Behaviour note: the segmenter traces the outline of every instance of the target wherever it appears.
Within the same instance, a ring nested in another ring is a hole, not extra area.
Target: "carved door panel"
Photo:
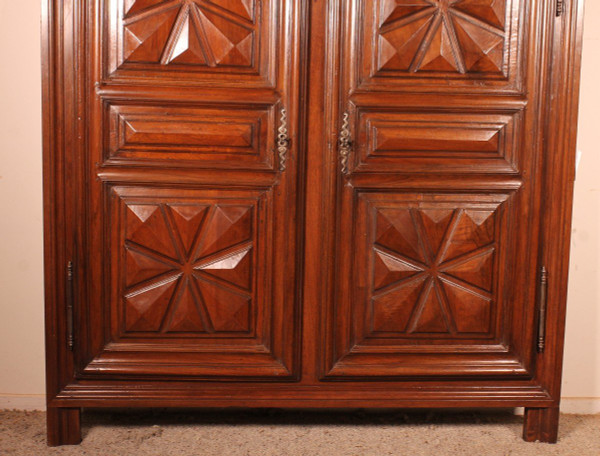
[[[295,378],[297,360],[296,241],[298,150],[298,39],[294,25],[299,19],[298,2],[278,0],[118,0],[87,3],[81,14],[87,14],[93,27],[87,30],[90,60],[84,91],[89,99],[88,154],[79,160],[81,203],[78,214],[85,219],[81,254],[90,260],[79,293],[86,305],[81,307],[77,350],[80,378],[176,377],[287,380]]]
[[[542,82],[525,70],[539,68],[539,53],[529,52],[543,42],[533,27],[542,15],[544,2],[513,0],[353,0],[340,3],[342,72],[339,82],[340,102],[335,129],[342,129],[351,141],[349,151],[342,149],[338,194],[335,301],[329,309],[323,377],[330,379],[383,379],[407,377],[506,378],[531,378],[537,271],[538,208],[534,203],[539,191],[540,141],[535,119]]]

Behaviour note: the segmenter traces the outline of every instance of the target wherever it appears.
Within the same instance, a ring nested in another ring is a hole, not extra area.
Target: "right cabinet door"
[[[381,380],[399,378],[527,379],[532,377],[537,315],[536,298],[539,269],[537,238],[540,224],[540,166],[543,150],[544,87],[546,83],[545,58],[549,46],[540,30],[548,29],[552,17],[549,2],[538,0],[353,0],[336,3],[341,23],[339,28],[340,50],[339,104],[333,117],[339,120],[331,128],[349,135],[352,147],[349,156],[340,160],[337,189],[335,293],[326,318],[326,353],[323,364],[324,380]]]

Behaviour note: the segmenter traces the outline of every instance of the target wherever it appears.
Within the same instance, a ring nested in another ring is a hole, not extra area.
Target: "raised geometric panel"
[[[522,0],[359,0],[352,18],[357,21],[355,28],[360,34],[354,42],[359,46],[355,52],[361,76],[359,83],[386,85],[400,83],[412,84],[439,83],[445,88],[453,86],[501,85],[516,81],[517,62],[512,57],[519,52],[518,36],[524,32],[520,29],[518,9],[521,9]]]
[[[164,378],[224,379],[231,381],[248,378],[275,381],[288,381],[297,375],[294,369],[298,330],[296,316],[295,286],[287,273],[295,267],[295,248],[280,234],[281,222],[287,220],[285,203],[268,184],[254,185],[244,182],[232,185],[180,182],[155,182],[123,184],[106,183],[102,206],[106,208],[95,232],[107,239],[102,243],[105,254],[95,256],[100,276],[93,275],[102,312],[97,324],[106,336],[82,371],[89,376],[157,376]]]
[[[194,333],[242,332],[247,333],[251,330],[250,311],[253,293],[252,278],[254,236],[255,206],[205,201],[193,203],[175,202],[150,202],[142,204],[125,204],[125,222],[126,228],[123,247],[127,259],[124,271],[125,328],[127,332]]]
[[[358,117],[357,165],[354,171],[397,172],[464,172],[468,173],[479,172],[515,173],[519,168],[519,157],[514,152],[520,150],[515,143],[519,135],[521,114],[486,114],[429,112],[421,113],[396,111],[392,112],[372,111],[363,108],[359,110]]]
[[[396,0],[380,0],[381,13],[378,33],[380,45],[379,58],[379,69],[414,72],[442,72],[471,73],[476,72],[503,73],[505,32],[506,0],[424,0],[418,1]]]
[[[216,2],[201,0],[180,0],[168,1],[139,0],[126,2],[125,15],[123,19],[124,34],[123,51],[123,63],[142,63],[168,65],[174,64],[213,67],[223,66],[244,67],[251,67],[253,63],[256,37],[254,16],[255,0],[232,0]]]
[[[390,331],[391,327],[395,333],[415,334],[436,333],[456,334],[475,326],[478,317],[488,319],[479,323],[480,327],[490,328],[490,313],[481,312],[481,299],[485,300],[487,307],[492,300],[495,254],[497,247],[495,239],[496,210],[462,208],[432,208],[374,208],[375,223],[372,253],[374,264],[374,281],[371,296],[374,331]],[[469,314],[468,304],[473,305],[474,316]],[[467,319],[468,323],[461,323],[460,318]]]
[[[233,166],[266,169],[272,169],[273,139],[269,132],[275,128],[273,109],[262,106],[224,107],[193,107],[129,105],[109,104],[106,110],[107,160],[111,162],[125,162],[136,161],[159,166],[166,162],[197,167],[220,167],[229,168]]]
[[[508,298],[506,292],[515,286],[515,274],[523,274],[522,261],[513,254],[515,239],[508,227],[513,225],[515,193],[473,191],[462,193],[443,191],[416,192],[396,190],[380,191],[365,188],[344,194],[339,244],[350,252],[339,265],[337,299],[332,305],[331,320],[327,333],[328,353],[325,359],[323,377],[329,380],[386,381],[392,378],[447,378],[451,375],[462,378],[494,376],[515,377],[531,374],[522,359],[509,349],[513,320],[506,315],[517,308],[514,298]]]
[[[273,101],[275,97],[285,97],[287,87],[282,87],[283,82],[289,82],[291,74],[276,71],[280,65],[286,66],[285,57],[290,55],[295,44],[291,27],[286,26],[286,21],[291,20],[295,6],[278,0],[115,0],[103,3],[107,29],[102,30],[103,41],[98,41],[106,65],[102,66],[102,78],[127,84],[135,80],[147,82],[147,86],[184,85],[215,87],[257,88],[280,89],[268,98]],[[261,102],[265,99],[265,94],[246,93],[246,97]]]

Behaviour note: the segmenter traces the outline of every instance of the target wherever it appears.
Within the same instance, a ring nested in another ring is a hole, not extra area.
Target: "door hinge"
[[[548,274],[546,268],[544,265],[541,269],[539,279],[539,288],[538,295],[539,303],[537,348],[538,353],[543,353],[545,348],[546,338],[546,326],[547,304]]]
[[[67,334],[67,344],[68,348],[72,351],[74,346],[73,319],[73,306],[74,284],[74,269],[73,262],[69,261],[67,264],[67,279],[66,290]]]
[[[556,0],[556,17],[561,17],[564,11],[564,0]]]

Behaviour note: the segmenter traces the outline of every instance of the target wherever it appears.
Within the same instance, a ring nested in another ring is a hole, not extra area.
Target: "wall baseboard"
[[[586,415],[593,414],[600,414],[600,398],[585,398],[569,397],[565,397],[561,399],[561,412],[569,414],[582,414]]]
[[[45,399],[45,395],[30,395],[0,394],[0,409],[34,411],[39,410],[44,411],[46,408]],[[570,397],[561,399],[561,412],[569,414],[600,414],[600,398],[579,398]],[[516,413],[519,414],[519,408]]]
[[[3,394],[2,394],[0,394],[0,409],[34,411],[46,411],[46,400],[44,394],[34,395]]]

